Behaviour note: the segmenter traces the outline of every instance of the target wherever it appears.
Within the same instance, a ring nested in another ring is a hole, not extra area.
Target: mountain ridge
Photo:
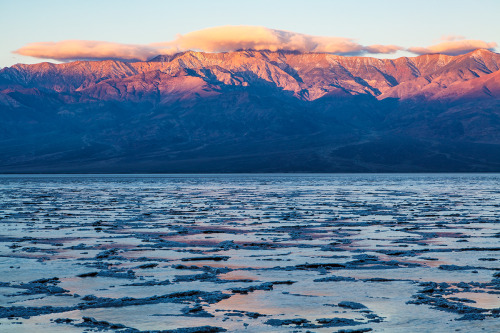
[[[79,61],[60,64],[45,63],[7,67],[0,71],[0,172],[363,172],[445,172],[500,171],[500,54],[480,49],[460,56],[434,54],[390,59],[339,56],[325,53],[278,52],[245,50],[223,53],[185,52],[169,56],[159,56],[144,62],[100,61]]]
[[[122,79],[156,70],[173,77],[184,70],[192,71],[186,74],[201,77],[206,83],[211,83],[215,80],[224,85],[254,84],[258,82],[271,84],[280,89],[291,92],[299,99],[314,100],[330,93],[369,94],[381,99],[388,98],[408,99],[420,95],[430,97],[453,82],[470,80],[498,71],[500,67],[500,55],[484,49],[479,49],[464,55],[452,56],[436,54],[390,59],[339,56],[323,53],[293,53],[262,51],[244,51],[220,53],[209,53],[190,51],[168,56],[167,61],[123,62],[115,60],[95,61],[81,61],[59,64],[44,63],[32,65],[16,65],[0,70],[0,77],[21,85],[31,85],[36,88],[51,89],[57,92],[71,92],[83,90],[110,80]]]

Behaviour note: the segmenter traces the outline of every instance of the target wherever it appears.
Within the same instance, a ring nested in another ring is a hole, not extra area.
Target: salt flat
[[[0,175],[0,331],[11,332],[153,331],[182,332],[289,332],[403,332],[495,331],[500,325],[500,174],[437,174],[237,175]]]

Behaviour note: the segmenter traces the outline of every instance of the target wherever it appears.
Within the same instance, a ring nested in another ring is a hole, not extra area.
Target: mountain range
[[[20,64],[0,69],[0,173],[48,172],[89,173],[156,172],[500,172],[500,55],[482,48],[460,56],[436,54],[390,59],[340,56],[324,53],[277,52],[248,50],[222,53],[186,52],[170,55],[160,55],[146,62],[100,61],[78,61],[60,64],[44,63],[29,65]]]

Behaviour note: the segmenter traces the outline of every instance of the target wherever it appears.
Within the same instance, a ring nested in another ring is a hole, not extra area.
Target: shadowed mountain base
[[[152,61],[125,64],[114,61],[27,65],[18,65],[0,70],[0,173],[54,172],[75,173],[218,172],[500,172],[500,101],[497,86],[500,55],[484,50],[478,50],[458,57],[430,55],[392,60],[312,54],[245,51],[223,54],[208,54],[188,52],[174,56],[167,62]],[[462,74],[472,70],[476,75]],[[419,70],[409,73],[409,67]]]

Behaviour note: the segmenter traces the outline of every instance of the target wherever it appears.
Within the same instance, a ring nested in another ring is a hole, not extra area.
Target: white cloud
[[[489,43],[484,41],[478,40],[451,40],[427,47],[412,47],[408,48],[408,51],[417,54],[422,54],[437,53],[451,55],[458,55],[467,53],[477,49],[488,49],[493,50],[498,44],[494,42]]]
[[[64,61],[82,59],[111,59],[134,60],[146,60],[159,54],[169,54],[189,50],[196,50],[208,52],[226,52],[242,49],[269,50],[273,51],[282,50],[289,50],[305,52],[324,52],[342,55],[359,55],[369,53],[393,53],[402,48],[394,45],[380,45],[364,46],[349,38],[339,37],[312,36],[288,31],[278,30],[255,26],[223,26],[200,30],[177,36],[173,41],[142,45],[124,44],[99,41],[71,40],[56,42],[47,42],[31,43],[13,52],[23,55],[40,58],[60,60]]]
[[[389,54],[392,54],[400,50],[403,50],[403,48],[399,46],[393,45],[380,45],[376,44],[378,45],[372,45],[364,47],[364,50],[369,53]]]
[[[160,54],[170,54],[190,50],[210,52],[227,52],[242,49],[265,50],[288,50],[304,52],[322,52],[343,55],[391,54],[405,49],[396,45],[371,45],[365,46],[350,38],[336,37],[315,36],[257,26],[222,26],[200,30],[177,36],[174,40],[146,45],[134,44],[125,44],[101,41],[69,40],[57,42],[42,42],[27,44],[13,53],[39,58],[66,61],[86,59],[100,60],[107,59],[118,59],[128,61],[140,60],[144,61]],[[492,49],[498,45],[494,42],[489,43],[479,40],[465,40],[463,36],[442,36],[441,43],[427,47],[411,47],[405,50],[416,54],[441,53],[454,55],[461,54],[480,48]]]
[[[70,40],[56,42],[41,42],[28,44],[13,52],[18,54],[32,57],[65,61],[86,59],[87,60],[115,59],[130,60],[145,60],[158,54],[156,48],[150,46],[144,45],[123,44],[117,43],[98,41]]]
[[[328,52],[342,54],[358,53],[363,51],[363,46],[355,42],[351,39],[339,37],[329,37],[313,36],[292,32],[252,26],[225,26],[205,29],[178,36],[174,41],[156,45],[169,47],[178,51],[192,49],[210,52],[217,52],[234,51],[240,49],[269,50],[273,51],[282,50],[288,50],[306,52]]]

